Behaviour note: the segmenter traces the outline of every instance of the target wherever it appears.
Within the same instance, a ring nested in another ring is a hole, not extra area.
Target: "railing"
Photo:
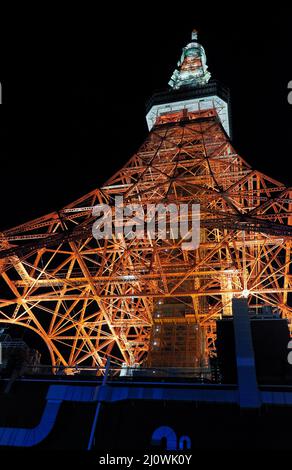
[[[155,92],[152,96],[148,101],[146,105],[146,113],[155,105],[162,104],[166,102],[174,102],[179,100],[183,100],[214,95],[218,96],[228,103],[230,102],[230,94],[228,88],[224,87],[219,81],[215,80],[211,80],[209,83],[200,87],[192,88],[182,88],[178,90],[172,90],[172,89],[160,91]]]
[[[57,379],[69,378],[92,379],[102,379],[106,373],[108,381],[115,382],[126,381],[124,382],[139,381],[180,381],[184,380],[199,383],[220,383],[220,377],[215,368],[198,368],[176,367],[153,367],[149,368],[141,367],[121,367],[113,366],[107,367],[68,366],[32,365],[24,365],[18,372],[18,377],[47,377]],[[0,366],[0,375],[7,376],[5,372],[5,368]]]

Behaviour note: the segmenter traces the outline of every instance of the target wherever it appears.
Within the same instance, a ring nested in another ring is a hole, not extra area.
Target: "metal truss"
[[[292,309],[289,305],[289,295],[292,290],[291,280],[292,190],[270,177],[250,167],[235,151],[214,110],[202,112],[162,116],[144,143],[123,168],[111,177],[102,188],[94,190],[61,210],[0,233],[0,322],[29,328],[41,336],[50,351],[52,364],[104,366],[107,356],[116,364],[126,363],[130,365],[142,361],[148,351],[150,332],[153,324],[171,320],[155,316],[157,302],[179,302],[185,304],[188,313],[185,317],[171,318],[173,322],[196,321],[206,330],[208,354],[214,353],[215,321],[223,315],[231,315],[231,301],[234,296],[246,296],[254,309],[268,304],[279,311],[282,316],[291,320]],[[125,203],[153,204],[158,203],[200,203],[201,213],[201,244],[196,250],[182,250],[182,239],[169,238],[165,240],[158,237],[128,240],[124,237],[96,240],[92,235],[93,216],[92,209],[95,205],[105,203],[112,205],[115,195],[123,195]]]

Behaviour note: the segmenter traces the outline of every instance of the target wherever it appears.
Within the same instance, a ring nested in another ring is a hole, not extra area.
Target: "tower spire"
[[[189,43],[183,48],[181,57],[177,64],[178,69],[175,69],[168,84],[172,88],[176,90],[183,88],[191,88],[201,86],[207,84],[211,76],[206,63],[206,54],[202,45],[197,41],[198,33],[196,29],[193,29],[191,37],[191,42]]]
[[[147,105],[147,111],[146,118],[149,130],[163,119],[172,120],[177,121],[179,114],[185,119],[188,113],[216,112],[226,133],[230,136],[231,132],[230,119],[230,103],[229,90],[222,86],[219,82],[214,79],[210,80],[211,76],[206,63],[206,54],[204,48],[198,41],[198,33],[195,28],[191,34],[191,41],[183,48],[181,57],[177,64],[178,69],[175,69],[168,84],[170,85],[170,89],[155,93],[150,99]]]

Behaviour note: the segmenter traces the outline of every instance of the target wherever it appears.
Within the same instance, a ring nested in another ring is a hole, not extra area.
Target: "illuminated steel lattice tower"
[[[147,362],[152,365],[156,346],[163,350],[158,341],[177,341],[185,349],[180,360],[169,365],[195,365],[194,356],[201,364],[206,352],[210,355],[214,354],[215,320],[224,315],[231,315],[232,297],[246,297],[251,307],[257,309],[268,304],[291,321],[292,313],[288,298],[291,292],[290,255],[292,228],[292,190],[270,177],[254,169],[237,154],[230,141],[229,103],[228,92],[216,81],[210,80],[205,53],[194,30],[191,41],[183,50],[182,56],[165,92],[154,95],[148,105],[146,117],[150,132],[145,142],[126,164],[103,185],[63,209],[6,231],[0,234],[0,322],[29,328],[42,337],[48,347],[53,364],[74,365],[103,365],[109,355],[116,364],[141,362],[147,355],[151,336],[153,357]],[[126,204],[187,203],[201,204],[201,243],[197,249],[183,250],[182,239],[171,237],[164,239],[147,237],[129,240],[123,237],[97,241],[92,235],[93,207],[104,203],[111,205],[116,195],[123,196]],[[184,353],[194,355],[185,362]],[[168,357],[178,357],[172,349]],[[189,339],[183,342],[184,330]],[[206,344],[202,352],[202,337]]]

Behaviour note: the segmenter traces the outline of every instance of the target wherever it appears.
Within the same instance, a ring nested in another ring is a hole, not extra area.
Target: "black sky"
[[[139,8],[118,12],[114,6],[94,16],[88,11],[84,19],[45,28],[41,21],[34,30],[28,30],[11,43],[8,35],[2,45],[0,67],[0,80],[3,86],[3,106],[1,106],[1,177],[0,192],[1,208],[0,231],[63,206],[103,183],[116,170],[123,165],[147,135],[144,106],[153,91],[165,88],[183,47],[189,41],[192,28],[199,29],[199,38],[206,50],[209,69],[213,76],[231,89],[232,102],[233,142],[237,150],[250,164],[287,184],[291,184],[290,165],[292,154],[292,107],[287,100],[287,84],[292,78],[292,9],[282,8],[257,13],[252,10],[233,10],[222,5],[215,12],[210,4],[200,10],[194,2],[186,2],[175,8],[173,2],[160,2],[165,4],[165,14],[158,13],[150,3],[140,3]]]

